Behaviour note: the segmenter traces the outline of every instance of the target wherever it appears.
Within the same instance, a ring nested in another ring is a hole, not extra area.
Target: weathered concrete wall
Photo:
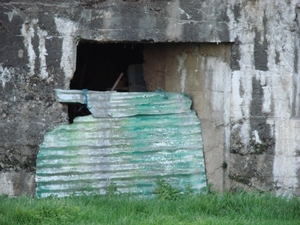
[[[229,5],[227,12],[229,20],[230,39],[240,46],[234,50],[238,60],[232,61],[232,75],[231,114],[231,136],[229,176],[231,180],[230,186],[256,187],[263,190],[274,189],[281,191],[299,193],[299,160],[297,152],[299,135],[299,121],[297,117],[293,117],[293,105],[298,101],[292,93],[298,91],[297,83],[295,78],[299,77],[298,70],[298,62],[299,28],[296,23],[296,12],[298,7],[296,1],[245,1]]]
[[[160,89],[171,92],[184,92],[191,96],[193,101],[193,108],[197,113],[198,117],[201,119],[206,168],[208,183],[212,184],[215,189],[221,190],[225,187],[226,177],[226,170],[222,168],[223,163],[227,161],[226,155],[229,151],[229,135],[230,127],[229,123],[230,119],[230,99],[225,96],[230,96],[231,86],[230,82],[231,78],[230,63],[230,45],[226,44],[182,44],[154,45],[146,45],[144,51],[145,62],[143,66],[144,68],[144,76],[149,90],[153,91]]]
[[[297,0],[268,0],[186,1],[182,0],[160,1],[136,0],[79,0],[75,1],[67,0],[11,1],[1,0],[0,7],[0,168],[0,192],[15,195],[25,193],[34,194],[34,182],[35,160],[39,145],[46,131],[67,119],[66,107],[54,101],[53,88],[68,88],[76,66],[76,45],[81,38],[103,42],[133,42],[137,41],[154,42],[212,42],[216,45],[201,45],[177,46],[174,50],[166,47],[147,50],[146,59],[157,52],[162,60],[166,58],[165,65],[153,65],[159,77],[150,89],[160,86],[169,91],[185,91],[192,95],[195,102],[194,106],[203,122],[207,169],[209,180],[218,188],[257,188],[263,190],[276,190],[300,194],[299,133],[299,104],[299,23],[296,16],[300,12]],[[216,44],[226,41],[226,45]]]

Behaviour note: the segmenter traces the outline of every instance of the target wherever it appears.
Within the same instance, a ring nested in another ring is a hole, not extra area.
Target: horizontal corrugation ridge
[[[170,114],[188,112],[192,104],[191,99],[182,93],[148,92],[142,92],[138,93],[134,92],[125,92],[121,93],[117,92],[108,92],[88,91],[86,96],[83,91],[77,90],[64,90],[56,89],[55,92],[57,101],[61,102],[86,104],[87,102],[90,112],[96,117],[124,117],[138,115],[155,115]]]

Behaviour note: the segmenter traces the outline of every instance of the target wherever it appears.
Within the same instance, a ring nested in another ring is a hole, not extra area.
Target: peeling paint
[[[272,20],[269,19],[269,33],[267,37],[269,43],[270,49],[268,53],[268,62],[269,60],[268,66],[270,70],[266,77],[272,77],[272,85],[274,104],[274,117],[284,117],[289,118],[291,114],[290,113],[290,106],[291,102],[288,101],[290,92],[288,89],[293,86],[292,84],[294,71],[293,60],[295,56],[294,47],[294,38],[291,32],[288,32],[293,24],[296,17],[294,10],[285,3],[281,2],[278,6],[277,5],[278,9],[273,8],[274,6],[267,8],[267,13],[271,13],[271,11],[277,10],[279,13],[272,13]],[[276,64],[276,51],[280,51],[280,60],[279,64]],[[291,18],[290,22],[284,19],[281,18]],[[283,32],[278,33],[278,29],[282,30]],[[274,76],[275,73],[278,76]]]
[[[15,9],[14,9],[10,12],[4,13],[8,15],[8,18],[10,22],[11,22],[14,16],[19,14],[17,10]]]
[[[254,143],[262,144],[262,142],[259,137],[258,131],[256,130],[255,129],[252,133],[254,141],[256,142]]]
[[[5,84],[10,81],[12,77],[12,73],[14,73],[14,69],[12,68],[3,67],[1,63],[0,66],[0,79],[2,83],[2,87],[3,89],[5,88]]]
[[[24,53],[23,49],[19,49],[18,52],[18,56],[19,58],[23,58],[24,54]]]
[[[230,76],[227,75],[231,73],[229,66],[228,65],[228,64],[223,62],[223,61],[216,57],[212,57],[206,56],[208,57],[203,57],[201,61],[205,61],[206,63],[205,68],[207,68],[206,74],[206,86],[207,90],[209,90],[208,94],[212,96],[210,96],[211,101],[212,109],[217,112],[224,112],[224,84],[226,81]],[[218,65],[218,68],[215,67],[215,65]],[[230,84],[228,87],[230,88]]]
[[[35,19],[30,22],[25,22],[22,26],[21,33],[24,38],[24,45],[27,50],[28,57],[29,63],[28,62],[29,71],[29,75],[31,76],[35,74],[35,64],[36,54],[33,48],[32,40],[35,35],[34,27],[37,23],[39,21]]]
[[[189,19],[193,17],[191,16],[187,13],[181,8],[179,8],[181,16],[182,15],[186,15],[187,19]]]
[[[265,113],[271,113],[271,108],[272,100],[271,102],[272,96],[272,90],[270,86],[269,85],[267,86],[262,87],[263,89],[263,104],[262,111]]]
[[[277,192],[279,194],[293,194],[298,184],[297,174],[297,170],[299,169],[298,161],[296,155],[296,143],[299,139],[298,135],[299,131],[299,122],[282,120],[276,120],[276,130],[275,134],[276,140],[275,154],[273,171],[274,177],[274,181],[278,189]]]
[[[37,32],[39,39],[39,50],[40,68],[40,75],[42,79],[48,78],[48,75],[46,61],[46,56],[48,55],[47,53],[45,41],[45,37],[47,36],[47,32],[38,28]]]
[[[177,73],[181,73],[181,92],[184,92],[185,88],[186,76],[187,71],[185,66],[184,63],[187,57],[187,54],[183,52],[181,55],[177,55],[178,64]]]
[[[275,135],[276,142],[275,147],[275,155],[273,169],[274,182],[280,190],[287,190],[292,191],[296,186],[297,181],[295,172],[299,167],[296,162],[296,158],[291,156],[295,148],[294,144],[295,136],[297,132],[293,127],[296,121],[290,121],[291,113],[291,104],[290,97],[294,71],[293,60],[295,56],[294,49],[294,35],[290,30],[295,20],[294,2],[290,5],[286,2],[282,1],[275,4],[271,1],[257,1],[245,3],[245,9],[240,11],[238,20],[235,19],[234,10],[232,10],[234,6],[228,7],[227,14],[230,19],[229,22],[230,38],[233,42],[237,36],[240,42],[240,70],[233,72],[232,88],[231,113],[232,121],[238,121],[244,118],[248,118],[252,99],[252,94],[251,79],[255,77],[260,83],[262,90],[262,113],[269,117],[265,121],[271,128],[269,136]],[[261,57],[259,52],[258,45],[264,46],[264,56],[267,63],[264,67],[258,67],[256,63],[260,63]],[[262,141],[257,130],[253,130],[252,135],[256,143]],[[245,125],[245,120],[241,126],[245,126],[244,134],[250,131],[254,124],[249,124]],[[240,96],[239,89],[241,85],[247,92]],[[244,143],[248,144],[251,137],[244,136]],[[256,43],[256,47],[252,44]],[[241,128],[239,132],[243,132]]]
[[[62,48],[62,54],[61,61],[60,65],[64,72],[66,79],[66,84],[73,76],[74,72],[76,68],[76,33],[78,28],[77,24],[67,19],[59,18],[55,18],[55,22],[58,33],[59,32],[63,39]]]

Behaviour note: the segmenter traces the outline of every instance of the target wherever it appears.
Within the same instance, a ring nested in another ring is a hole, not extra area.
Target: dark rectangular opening
[[[81,40],[77,47],[77,53],[76,70],[70,84],[70,89],[78,89],[80,90],[85,89],[97,91],[110,91],[118,79],[121,73],[124,73],[114,90],[119,91],[146,91],[146,86],[143,78],[142,69],[142,65],[144,61],[143,56],[143,49],[144,45],[141,43],[103,43]],[[90,114],[89,110],[81,104],[69,104],[68,115],[69,113],[69,122],[72,123],[74,118],[78,116],[82,116]]]

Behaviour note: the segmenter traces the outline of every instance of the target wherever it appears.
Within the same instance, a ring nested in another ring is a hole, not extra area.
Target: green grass
[[[45,224],[62,225],[74,224],[91,225],[95,224],[142,225],[146,224],[173,225],[181,224],[183,225],[206,224],[218,225],[261,224],[268,224],[275,225],[300,224],[300,200],[297,198],[292,198],[276,197],[271,194],[248,193],[242,192],[238,193],[230,193],[218,194],[214,193],[202,194],[188,195],[171,200],[167,200],[155,197],[151,198],[139,198],[128,195],[95,196],[74,196],[63,198],[52,197],[41,199],[27,197],[11,198],[0,196],[0,225],[13,225],[17,224],[24,225],[28,224],[33,225]]]

